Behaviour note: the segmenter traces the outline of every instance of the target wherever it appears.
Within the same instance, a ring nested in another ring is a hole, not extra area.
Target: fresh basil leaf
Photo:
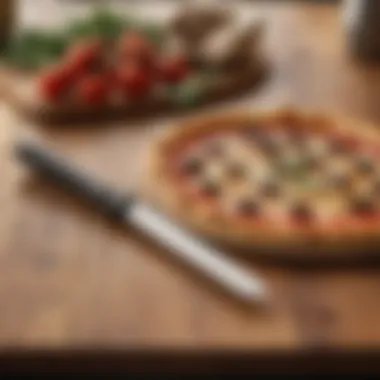
[[[67,47],[69,41],[67,36],[62,33],[50,33],[47,35],[46,44],[46,55],[48,55],[52,57],[58,57],[62,55],[65,51]]]
[[[177,85],[174,92],[172,96],[172,101],[179,106],[186,108],[194,106],[201,102],[206,88],[208,84],[203,75],[199,74],[190,77],[185,80]]]
[[[151,24],[149,25],[144,25],[140,27],[140,29],[143,35],[147,37],[152,43],[158,47],[160,47],[162,44],[164,40],[165,36],[165,32],[162,26],[158,25]]]
[[[36,68],[59,57],[65,49],[67,44],[67,41],[64,35],[58,32],[37,30],[25,30],[13,38],[10,43],[4,57],[6,61],[16,66],[27,68]]]
[[[124,18],[117,14],[107,10],[103,9],[99,9],[99,10],[95,12],[90,21],[93,24],[97,34],[102,37],[107,38],[114,38],[118,36],[122,31],[125,27],[126,21]]]
[[[97,34],[94,25],[90,23],[86,20],[87,21],[81,20],[76,20],[70,25],[68,27],[67,33],[69,40],[73,41],[74,40],[85,38]]]

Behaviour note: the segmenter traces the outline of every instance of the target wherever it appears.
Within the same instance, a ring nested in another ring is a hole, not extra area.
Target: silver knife
[[[133,195],[121,195],[104,187],[83,173],[69,165],[63,158],[33,143],[27,142],[22,142],[16,145],[16,155],[19,160],[34,170],[47,177],[58,185],[90,202],[109,217],[133,227],[149,236],[182,261],[196,269],[208,278],[212,280],[233,296],[245,302],[261,302],[267,299],[267,290],[262,279],[255,273],[248,271],[221,251],[209,245],[204,241],[150,205],[143,202]]]

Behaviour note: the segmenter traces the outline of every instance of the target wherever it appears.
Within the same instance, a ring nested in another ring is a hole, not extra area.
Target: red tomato
[[[147,94],[151,86],[152,82],[148,72],[138,65],[133,65],[131,64],[117,71],[117,80],[119,84],[125,93],[133,97],[138,97]]]
[[[77,95],[81,101],[87,104],[94,105],[98,105],[104,103],[106,100],[110,90],[110,85],[108,80],[105,76],[94,74],[83,77],[79,82],[77,88]]]
[[[104,74],[105,77],[110,89],[115,89],[113,88],[118,87],[118,82],[117,73],[115,70],[109,69],[111,70],[107,70]]]
[[[124,62],[130,61],[135,62],[148,66],[153,62],[154,58],[154,50],[152,46],[146,38],[141,34],[135,31],[127,32],[120,37],[118,47],[121,58]]]
[[[160,77],[163,80],[170,83],[174,83],[179,82],[186,78],[190,70],[188,62],[185,58],[181,56],[176,57],[168,58],[160,62],[158,69]]]
[[[40,94],[42,95],[44,99],[51,101],[56,101],[60,99],[64,92],[67,88],[69,84],[69,74],[65,66],[57,66],[46,71],[40,76],[38,84]]]
[[[98,63],[100,63],[102,55],[102,46],[101,41],[96,39],[88,41],[89,40],[80,41],[71,47],[67,53],[65,61],[70,69],[72,76],[76,78],[85,72],[90,70]]]

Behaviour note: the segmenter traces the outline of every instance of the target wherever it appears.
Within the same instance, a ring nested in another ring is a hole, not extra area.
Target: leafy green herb
[[[213,78],[207,73],[198,73],[191,76],[184,81],[173,87],[169,93],[170,99],[177,105],[182,108],[188,108],[194,106],[198,104],[202,101],[205,91],[208,87]]]
[[[34,69],[44,64],[50,63],[59,57],[66,48],[67,40],[64,36],[56,32],[46,32],[32,29],[30,30],[26,30],[16,36],[10,44],[4,56],[5,60],[14,65],[29,69]]]
[[[98,36],[104,38],[116,38],[125,28],[130,26],[130,20],[126,18],[111,12],[105,9],[97,9],[91,17],[74,21],[68,28],[68,33],[71,39],[75,39],[93,36]]]

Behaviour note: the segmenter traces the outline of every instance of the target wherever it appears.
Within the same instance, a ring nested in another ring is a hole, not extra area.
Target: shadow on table
[[[21,373],[25,372],[58,373],[62,374],[66,370],[99,374],[104,371],[107,375],[120,372],[133,373],[181,373],[215,373],[246,374],[250,372],[255,373],[272,373],[276,374],[293,373],[305,374],[305,372],[334,374],[343,373],[376,373],[380,370],[379,350],[372,349],[364,350],[345,350],[341,351],[331,350],[298,350],[294,352],[283,350],[266,350],[262,351],[248,350],[236,351],[216,350],[177,350],[173,351],[160,349],[151,350],[147,349],[136,349],[132,351],[124,350],[83,350],[65,351],[59,350],[34,350],[30,352],[13,350],[5,352],[0,352],[0,373],[6,372]]]

